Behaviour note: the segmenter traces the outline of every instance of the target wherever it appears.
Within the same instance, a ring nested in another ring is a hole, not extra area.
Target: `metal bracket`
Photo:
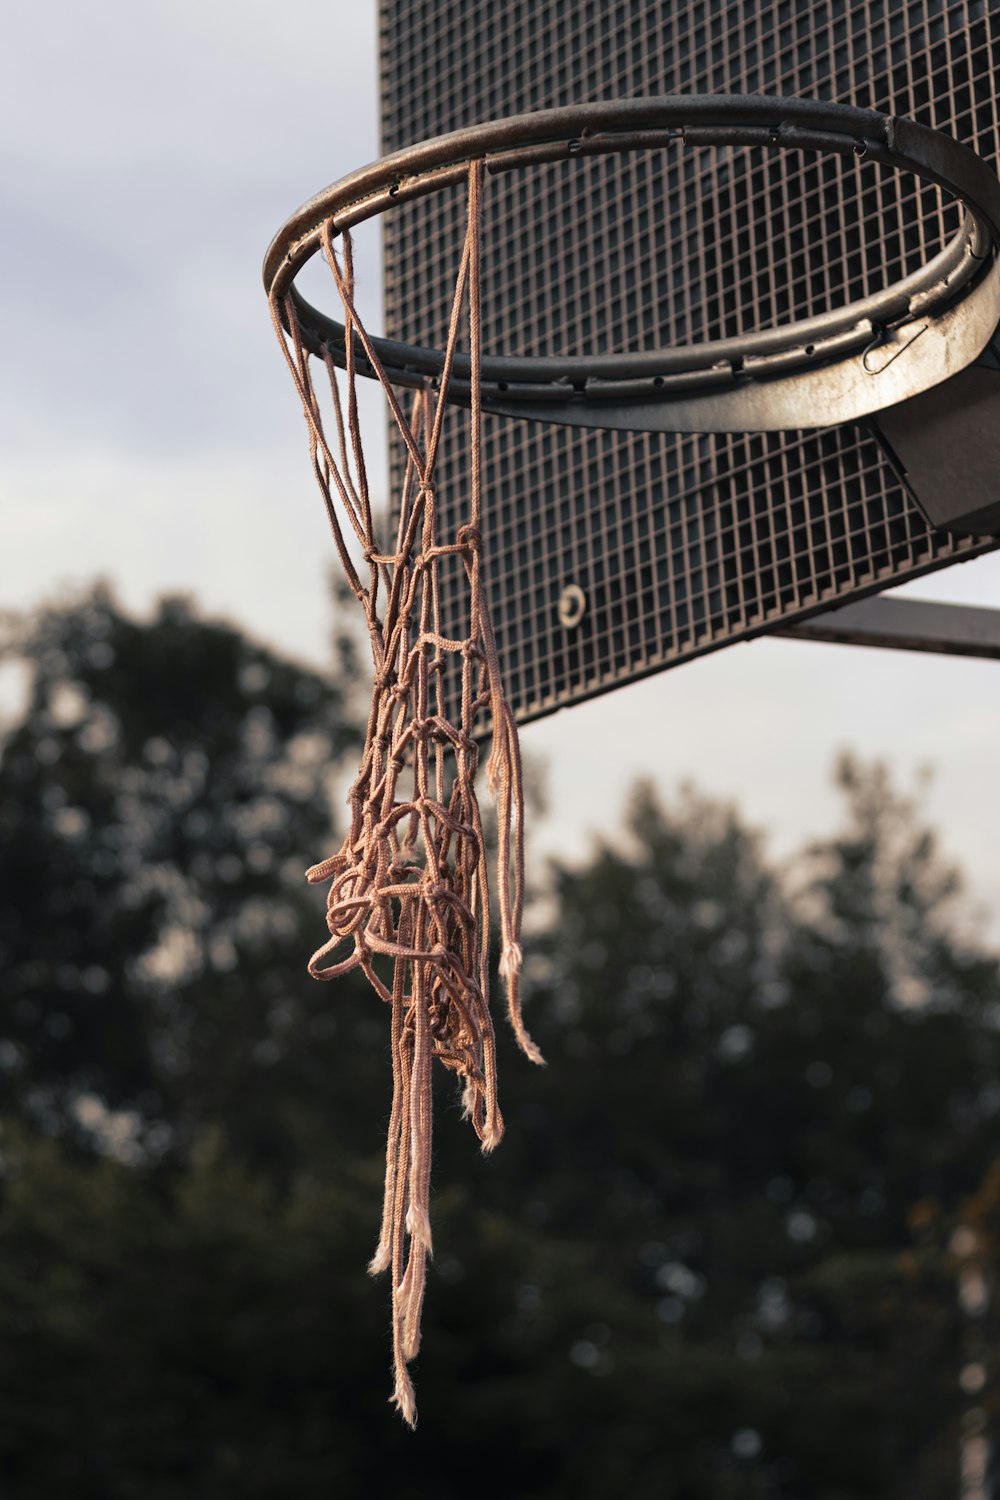
[[[962,535],[1000,536],[1000,360],[996,336],[975,362],[937,387],[878,413],[868,424],[891,464],[931,526]]]
[[[815,616],[769,634],[788,638],[1000,660],[1000,609],[995,609],[896,597],[874,596]]]

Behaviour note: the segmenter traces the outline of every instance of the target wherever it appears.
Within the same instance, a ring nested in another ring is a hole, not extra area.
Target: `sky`
[[[269,322],[259,269],[268,241],[292,209],[323,186],[379,154],[375,0],[287,0],[279,9],[256,0],[57,0],[55,7],[6,0],[0,81],[3,351],[0,355],[0,610],[63,597],[100,576],[111,580],[128,606],[144,613],[161,592],[183,593],[298,658],[323,666],[332,622],[328,582],[335,559],[308,465],[302,418]],[[1000,812],[996,790],[1000,745],[1000,663],[766,639],[730,648],[525,728],[527,755],[547,765],[549,812],[532,837],[534,859],[582,857],[595,833],[613,833],[634,778],[651,777],[669,800],[685,781],[740,808],[780,859],[837,824],[831,769],[841,749],[890,764],[904,788],[929,767],[926,810],[989,922],[1000,912]],[[1000,606],[999,555],[953,567],[906,589],[916,596]],[[377,327],[381,270],[376,235],[358,240],[361,313]]]

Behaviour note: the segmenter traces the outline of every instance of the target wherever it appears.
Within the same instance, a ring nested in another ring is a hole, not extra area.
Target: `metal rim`
[[[334,183],[291,216],[271,244],[264,265],[265,287],[277,299],[291,291],[304,343],[315,353],[325,346],[338,364],[344,360],[344,326],[308,303],[293,285],[296,274],[319,249],[322,225],[329,223],[335,235],[400,203],[463,180],[470,162],[482,158],[489,174],[581,156],[655,148],[678,142],[694,146],[738,145],[864,157],[939,185],[966,208],[954,238],[922,268],[874,295],[798,322],[736,338],[615,355],[530,358],[483,356],[481,370],[483,407],[490,411],[576,425],[684,431],[720,431],[829,425],[874,411],[939,382],[977,358],[1000,318],[1000,183],[988,164],[962,143],[916,122],[843,105],[759,96],[676,96],[591,104],[533,113],[471,127],[401,150]],[[372,340],[391,382],[413,386],[438,376],[443,364],[442,351],[385,339]],[[448,398],[460,405],[468,401],[468,358],[457,356]],[[358,348],[358,373],[373,373]]]

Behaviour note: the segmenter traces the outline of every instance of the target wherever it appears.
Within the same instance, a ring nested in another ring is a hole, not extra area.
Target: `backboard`
[[[509,700],[521,722],[738,640],[780,628],[997,546],[997,540],[932,527],[916,500],[870,429],[856,424],[820,432],[684,436],[577,430],[485,416],[484,460],[491,482],[484,518],[487,581]],[[491,183],[485,209],[484,347],[496,353],[589,352],[735,336],[877,292],[940,249],[956,226],[952,211],[934,187],[891,181],[853,162],[709,148],[674,161],[641,156],[577,162],[571,175],[549,166]],[[958,137],[995,162],[1000,151],[995,58],[1000,20],[974,5],[927,4],[873,17],[868,4],[723,6],[538,3],[526,28],[517,9],[474,0],[458,9],[433,0],[381,0],[384,145],[389,150],[484,119],[585,99],[670,92],[783,94],[836,100],[912,116]],[[445,319],[461,222],[460,204],[445,192],[386,215],[386,332],[391,336],[435,343]],[[464,452],[456,420],[440,459],[442,501],[460,515],[464,504]],[[444,609],[462,605],[457,574]]]

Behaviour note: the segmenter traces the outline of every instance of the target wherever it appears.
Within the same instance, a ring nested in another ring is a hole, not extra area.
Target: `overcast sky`
[[[301,416],[269,323],[259,268],[268,240],[289,212],[315,190],[378,154],[375,9],[370,0],[288,0],[279,8],[252,0],[56,0],[55,6],[7,0],[0,71],[3,347],[0,400],[0,607],[30,604],[103,574],[137,610],[163,591],[185,591],[295,655],[323,664],[330,619],[326,582],[333,559],[321,506],[308,471]],[[739,805],[781,854],[832,825],[837,811],[828,778],[839,748],[890,762],[906,785],[922,765],[936,771],[927,803],[948,851],[964,863],[980,903],[1000,912],[1000,664],[766,640],[730,649],[525,729],[525,748],[548,760],[552,811],[534,846],[577,855],[590,828],[614,828],[631,779],[651,774],[669,796],[684,779]],[[1000,560],[991,558],[947,570],[907,591],[922,596],[1000,605]],[[380,271],[375,243],[359,254],[364,310],[377,319]]]

